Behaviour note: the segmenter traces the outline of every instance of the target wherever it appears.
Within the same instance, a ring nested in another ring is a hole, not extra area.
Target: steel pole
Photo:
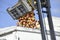
[[[40,2],[41,4],[40,0],[36,0],[37,4],[37,10],[38,12],[39,20],[41,31],[42,40],[46,40],[46,37],[44,27],[42,15],[41,6]]]
[[[49,25],[50,30],[51,40],[56,40],[54,29],[52,19],[50,8],[50,0],[47,0],[47,7],[48,5],[47,10],[47,14]]]

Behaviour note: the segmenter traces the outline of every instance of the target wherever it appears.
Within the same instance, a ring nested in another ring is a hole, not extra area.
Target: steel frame
[[[47,15],[49,25],[50,33],[51,40],[56,40],[54,29],[52,19],[50,8],[50,0],[44,0],[46,4],[43,5],[43,7],[41,1],[44,1],[42,0],[36,0],[37,4],[37,12],[38,10],[39,21],[41,29],[42,40],[47,40],[46,37],[45,31],[44,28],[43,20],[42,13],[46,13]],[[46,8],[46,11],[43,11],[40,9],[45,8]]]

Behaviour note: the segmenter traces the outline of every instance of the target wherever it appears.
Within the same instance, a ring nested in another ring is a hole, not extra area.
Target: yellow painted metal
[[[33,0],[27,0],[27,1],[33,9],[35,9],[34,4],[35,3],[31,1]]]

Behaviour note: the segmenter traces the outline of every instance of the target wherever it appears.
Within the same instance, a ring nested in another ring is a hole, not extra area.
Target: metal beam
[[[56,40],[54,29],[52,19],[50,8],[50,0],[47,0],[47,6],[49,6],[45,9],[47,9],[47,14],[49,25],[50,30],[51,40]]]
[[[36,0],[37,4],[37,8],[39,19],[40,26],[41,30],[42,40],[46,40],[46,37],[44,27],[42,15],[41,6],[40,2],[41,4],[40,0]]]

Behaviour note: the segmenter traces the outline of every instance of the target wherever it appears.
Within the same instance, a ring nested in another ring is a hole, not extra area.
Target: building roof
[[[16,29],[16,26],[10,26],[12,27],[0,28],[0,35],[6,33],[13,31]]]
[[[21,31],[30,32],[28,31],[33,32],[35,33],[40,32],[38,29],[33,29],[24,27],[16,26],[10,26],[12,27],[1,28],[0,31],[0,35],[11,32],[16,31]]]

